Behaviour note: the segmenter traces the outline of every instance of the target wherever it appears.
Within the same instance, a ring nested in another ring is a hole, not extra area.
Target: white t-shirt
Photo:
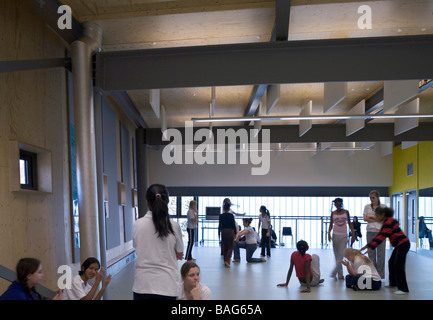
[[[191,220],[197,215],[193,210],[189,209],[187,213],[187,227],[191,229],[197,229],[198,225],[198,223],[199,222]]]
[[[205,285],[201,283],[199,283],[199,287],[198,287],[200,294],[200,300],[210,300],[211,296],[211,290]],[[182,282],[179,288],[179,296],[178,294],[177,300],[187,300],[187,299],[184,288],[184,283]]]
[[[174,234],[170,234],[163,239],[159,238],[154,226],[152,219],[152,212],[148,211],[146,215],[134,222],[133,235],[133,247],[135,248],[137,257],[135,265],[135,276],[132,290],[136,293],[147,294],[152,294],[175,297],[178,297],[179,273],[175,251],[179,252],[183,252],[184,248],[180,226],[177,222],[170,220],[173,228]]]
[[[367,278],[367,277],[371,277],[373,280],[377,281],[381,281],[381,277],[374,266],[373,263],[365,263],[365,261],[360,257],[355,255],[354,260],[354,261],[352,266],[357,274],[362,274],[365,272],[364,276]]]
[[[71,289],[64,289],[63,293],[62,294],[62,300],[79,300],[86,296],[92,288],[92,284],[91,286],[88,281],[86,284],[85,284],[80,275],[75,275],[77,276],[73,277],[71,285]]]
[[[380,231],[382,226],[382,222],[368,222],[366,230],[368,231],[366,232],[378,232]],[[372,209],[371,204],[367,204],[364,208],[363,214],[369,216],[374,216],[375,218],[375,211]],[[380,204],[380,207],[386,207],[386,205],[382,204]]]
[[[257,244],[257,235],[252,226],[249,226],[244,229],[249,231],[245,235],[245,240],[246,244]]]
[[[269,229],[270,227],[270,223],[271,223],[269,215],[266,214],[265,216],[262,214],[259,215],[259,220],[261,223],[261,228],[264,229]]]

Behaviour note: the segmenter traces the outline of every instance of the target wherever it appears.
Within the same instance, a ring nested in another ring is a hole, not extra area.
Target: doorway
[[[416,251],[417,245],[416,247],[417,227],[417,194],[416,190],[406,191],[406,206],[407,218],[404,230],[411,244],[410,251]]]
[[[404,214],[403,209],[403,193],[399,193],[391,195],[391,205],[394,211],[394,218],[398,220],[401,226],[405,225],[405,223],[403,221]]]

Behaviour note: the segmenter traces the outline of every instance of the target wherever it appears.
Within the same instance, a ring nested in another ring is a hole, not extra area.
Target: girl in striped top
[[[407,294],[409,291],[406,280],[405,267],[406,257],[410,247],[410,243],[407,237],[399,227],[399,222],[393,218],[394,211],[390,208],[386,208],[378,207],[376,210],[376,216],[378,220],[383,222],[381,229],[377,235],[365,246],[360,251],[368,250],[367,251],[373,250],[389,237],[389,239],[391,244],[394,248],[393,252],[388,262],[389,268],[389,287],[397,287],[399,290],[393,293],[397,294]]]

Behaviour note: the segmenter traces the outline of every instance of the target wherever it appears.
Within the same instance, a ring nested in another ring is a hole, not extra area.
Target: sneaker
[[[405,291],[397,290],[399,291],[395,291],[394,294],[399,295],[405,295],[409,293],[407,292],[403,292]]]

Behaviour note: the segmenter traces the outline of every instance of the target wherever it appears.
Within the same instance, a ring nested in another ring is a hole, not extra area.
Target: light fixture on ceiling
[[[271,116],[249,117],[229,117],[207,118],[193,118],[190,120],[194,123],[202,123],[229,122],[241,122],[246,121],[250,122],[261,121],[289,121],[312,120],[339,120],[362,119],[394,119],[425,118],[433,118],[433,114],[367,114],[361,115],[320,115],[298,116]]]
[[[321,149],[320,147],[287,147],[282,149],[278,148],[260,149],[260,152],[326,152],[340,152],[347,151],[345,152],[352,151],[369,151],[372,149],[369,147],[353,147],[331,146],[326,148]],[[213,153],[236,152],[234,153],[249,152],[250,148],[248,145],[241,148],[223,150],[216,148],[211,147],[205,150],[206,152]],[[187,149],[183,148],[186,153],[192,153],[197,151],[191,149]]]

